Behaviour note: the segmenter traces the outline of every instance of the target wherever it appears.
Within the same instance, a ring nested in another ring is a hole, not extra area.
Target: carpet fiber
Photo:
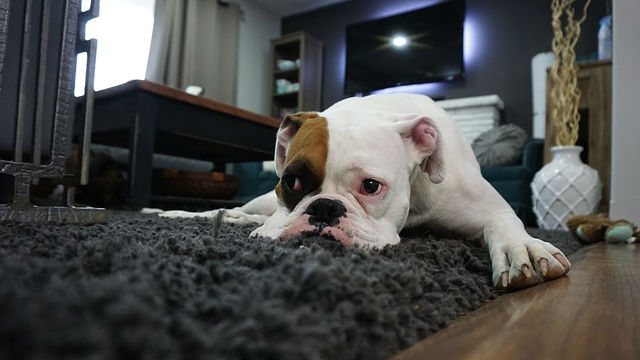
[[[0,223],[0,353],[3,358],[136,358],[281,359],[384,359],[409,346],[498,295],[490,283],[490,262],[485,248],[463,241],[438,239],[428,236],[408,236],[398,245],[371,252],[343,248],[333,241],[321,238],[302,238],[284,242],[246,238],[253,226],[215,225],[207,219],[168,219],[128,212],[111,212],[109,225],[80,226],[76,225],[47,226],[12,223]],[[565,233],[536,231],[534,235],[552,242],[569,254],[580,246]]]

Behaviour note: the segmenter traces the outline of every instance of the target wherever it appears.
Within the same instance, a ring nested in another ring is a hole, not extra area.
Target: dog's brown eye
[[[361,187],[361,191],[366,194],[373,195],[378,193],[381,189],[381,185],[378,181],[371,179],[365,179],[362,183]]]
[[[290,176],[285,176],[284,175],[283,180],[286,186],[290,189],[296,192],[298,192],[302,190],[302,184],[299,178],[295,176],[289,175]]]

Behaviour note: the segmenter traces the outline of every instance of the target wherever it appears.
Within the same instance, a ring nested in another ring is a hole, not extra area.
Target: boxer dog
[[[468,142],[447,113],[428,97],[414,94],[387,94],[349,98],[339,102],[322,112],[303,112],[287,116],[278,130],[275,148],[275,169],[280,180],[274,191],[258,197],[240,208],[225,210],[222,220],[239,223],[257,222],[263,224],[250,235],[276,239],[284,239],[303,234],[329,237],[349,247],[379,248],[400,242],[399,232],[404,228],[425,227],[442,235],[483,240],[487,245],[492,264],[493,285],[501,289],[521,288],[559,277],[569,271],[570,263],[561,251],[552,245],[530,236],[510,206],[481,175],[480,167]],[[159,215],[172,217],[215,216],[220,210],[198,213],[167,211]]]

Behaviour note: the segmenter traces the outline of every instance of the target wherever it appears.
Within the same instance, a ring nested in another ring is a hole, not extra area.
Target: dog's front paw
[[[273,227],[268,224],[263,224],[263,225],[257,228],[253,231],[250,233],[250,237],[253,238],[260,238],[258,237],[273,239],[277,239],[280,233],[277,229]]]
[[[571,264],[562,252],[554,246],[548,243],[538,239],[531,237],[524,241],[510,241],[491,249],[491,256],[493,271],[492,279],[496,288],[510,290],[523,288],[535,285],[542,282],[560,277],[567,273],[571,269]]]

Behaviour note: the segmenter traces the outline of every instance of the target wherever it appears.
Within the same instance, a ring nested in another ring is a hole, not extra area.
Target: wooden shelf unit
[[[282,118],[288,113],[293,113],[299,111],[321,111],[321,96],[323,45],[320,41],[303,32],[293,32],[271,41],[271,90],[271,115],[276,118]],[[299,84],[299,89],[288,91],[284,93],[278,93],[276,83],[278,79],[284,79],[290,82]],[[278,60],[289,60],[295,63],[299,58],[299,65],[291,69],[278,69]]]

